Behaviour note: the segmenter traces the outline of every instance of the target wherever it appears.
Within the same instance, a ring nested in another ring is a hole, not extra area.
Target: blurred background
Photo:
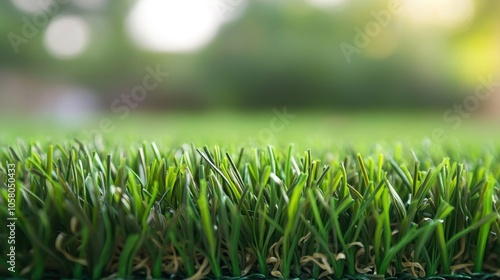
[[[139,0],[135,1],[85,0],[9,0],[0,2],[0,109],[4,122],[11,123],[12,118],[50,122],[72,128],[81,125],[88,127],[88,131],[116,129],[117,124],[132,116],[174,114],[156,122],[160,124],[196,125],[200,127],[221,125],[236,115],[263,120],[256,127],[266,126],[273,114],[272,108],[282,111],[284,107],[304,122],[304,127],[317,121],[322,125],[350,127],[348,120],[369,119],[382,113],[386,125],[393,121],[392,112],[407,123],[431,114],[430,122],[454,128],[459,119],[470,113],[496,120],[500,113],[500,93],[497,86],[500,80],[500,2],[492,0],[303,0]],[[137,127],[147,127],[148,120],[141,117],[135,122]],[[461,113],[455,104],[463,104],[469,112]],[[478,86],[487,98],[478,100]],[[99,121],[102,115],[108,116],[103,126]],[[447,119],[442,114],[453,108]]]

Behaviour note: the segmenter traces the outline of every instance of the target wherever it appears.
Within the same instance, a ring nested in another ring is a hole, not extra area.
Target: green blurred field
[[[285,146],[292,143],[305,148],[320,147],[326,148],[332,145],[367,145],[386,142],[393,143],[400,141],[419,144],[423,142],[440,143],[433,135],[434,129],[442,129],[446,142],[466,144],[473,143],[480,144],[494,142],[499,139],[500,133],[496,130],[496,121],[480,118],[464,119],[462,125],[455,129],[452,124],[445,122],[439,112],[404,112],[396,113],[374,112],[316,112],[287,110],[293,117],[284,122],[278,118],[272,110],[255,112],[214,112],[151,114],[132,114],[124,120],[112,115],[95,116],[84,123],[76,124],[63,124],[40,118],[34,120],[4,117],[0,121],[0,143],[7,144],[19,137],[29,140],[52,140],[64,138],[88,138],[99,126],[100,121],[104,118],[108,118],[113,128],[111,132],[99,133],[111,141],[131,140],[138,141],[155,141],[173,145],[193,143],[199,146],[215,144],[237,146],[270,145]]]

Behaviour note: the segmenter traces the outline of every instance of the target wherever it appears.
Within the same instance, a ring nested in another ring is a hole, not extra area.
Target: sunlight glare
[[[472,0],[421,0],[417,1],[411,0],[405,0],[403,4],[404,8],[404,18],[405,18],[414,23],[419,25],[436,26],[448,28],[454,28],[472,19],[474,12],[474,4]]]
[[[202,0],[140,0],[133,7],[126,20],[126,27],[132,39],[138,46],[147,50],[163,52],[190,52],[195,51],[201,48],[211,41],[216,34],[220,23],[210,1]]]
[[[47,28],[44,35],[44,44],[48,51],[54,56],[61,59],[70,59],[79,56],[88,46],[90,38],[90,28],[87,22],[81,16],[62,16],[53,19]]]

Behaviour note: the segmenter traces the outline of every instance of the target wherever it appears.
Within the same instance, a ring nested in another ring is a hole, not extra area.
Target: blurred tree
[[[132,44],[124,28],[124,20],[131,6],[131,1],[109,1],[101,9],[87,10],[72,4],[61,5],[56,13],[50,14],[49,19],[64,14],[82,15],[91,25],[92,35],[89,48],[80,57],[70,60],[59,60],[50,56],[43,46],[43,33],[47,24],[38,26],[37,34],[19,46],[19,53],[15,52],[8,36],[12,33],[21,34],[26,19],[32,22],[34,16],[18,11],[9,0],[0,3],[0,30],[5,39],[0,41],[0,70],[26,73],[54,83],[69,82],[85,86],[107,96],[104,102],[142,82],[146,65],[159,65],[173,75],[155,91],[150,103],[158,107],[202,107],[206,106],[247,108],[287,106],[318,108],[410,108],[447,107],[471,90],[470,84],[475,81],[463,81],[467,66],[477,62],[476,68],[491,72],[495,64],[471,50],[477,43],[484,30],[492,34],[499,34],[497,13],[500,7],[498,3],[490,5],[477,3],[476,14],[472,24],[462,30],[451,32],[409,30],[400,20],[395,20],[381,30],[360,53],[353,53],[350,64],[339,47],[341,43],[352,44],[358,33],[356,27],[363,31],[367,23],[374,21],[373,11],[387,9],[387,1],[348,1],[341,8],[319,9],[304,2],[295,1],[251,1],[241,18],[225,24],[214,41],[199,53],[177,54],[152,53],[139,49]],[[491,49],[496,47],[494,38],[483,40],[480,46]],[[428,53],[422,52],[430,42],[443,43]],[[466,73],[472,77],[478,76],[474,73]],[[469,64],[461,64],[462,59]],[[469,56],[461,57],[465,52]]]

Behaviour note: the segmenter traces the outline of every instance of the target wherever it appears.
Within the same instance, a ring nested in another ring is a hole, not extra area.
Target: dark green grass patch
[[[1,230],[0,275],[30,278],[60,277],[73,278],[131,277],[152,278],[188,277],[192,279],[233,277],[326,278],[339,279],[381,276],[386,278],[404,275],[410,279],[442,275],[492,275],[500,271],[500,148],[494,145],[467,148],[465,153],[455,146],[419,146],[415,148],[393,145],[386,147],[375,145],[359,150],[345,148],[305,151],[267,146],[242,150],[219,147],[201,148],[190,145],[163,147],[154,143],[131,143],[119,146],[96,139],[85,143],[77,141],[44,143],[18,141],[15,146],[0,148],[0,221],[6,224],[12,209],[17,219],[15,242],[15,273],[9,273],[7,237],[9,233]],[[9,191],[10,165],[15,171],[15,208],[8,210]]]

